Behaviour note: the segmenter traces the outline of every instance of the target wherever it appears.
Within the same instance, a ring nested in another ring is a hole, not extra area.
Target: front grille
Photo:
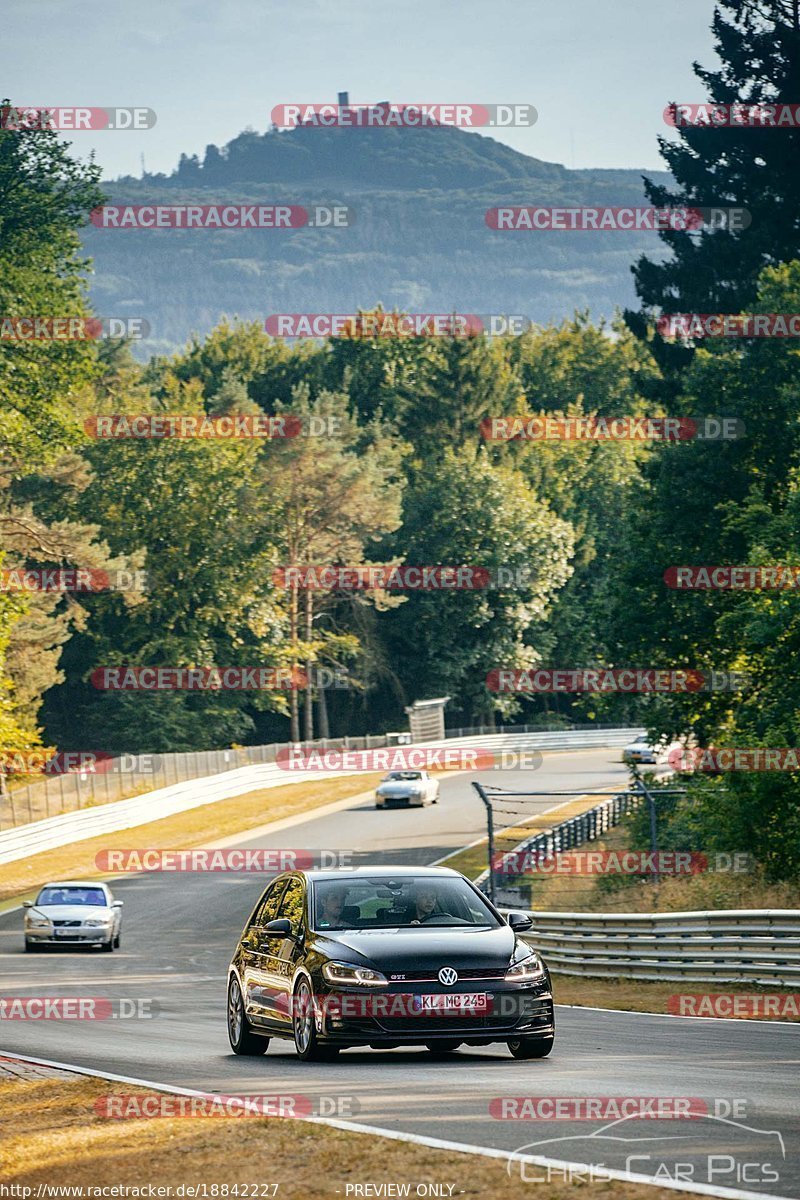
[[[81,927],[81,920],[55,920],[51,923],[56,927]]]
[[[458,969],[458,981],[482,979],[503,979],[505,975],[505,969],[489,968],[470,968]],[[427,971],[410,971],[402,973],[402,978],[398,977],[400,973],[388,975],[390,983],[425,982],[438,982],[438,970],[429,970]]]

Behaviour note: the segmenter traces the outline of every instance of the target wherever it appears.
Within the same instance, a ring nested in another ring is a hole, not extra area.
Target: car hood
[[[392,792],[393,793],[404,794],[409,792],[423,789],[425,785],[423,781],[395,781],[380,784],[377,789],[378,793]]]
[[[315,942],[317,949],[328,957],[373,965],[384,972],[417,971],[449,965],[457,968],[476,967],[505,969],[509,965],[517,938],[510,927],[504,925],[494,929],[438,926],[398,927],[376,930],[343,931],[329,935],[317,935]]]
[[[45,905],[43,906],[35,906],[30,910],[25,910],[35,915],[42,914],[51,920],[71,920],[104,917],[110,915],[111,910],[104,906],[76,905]]]

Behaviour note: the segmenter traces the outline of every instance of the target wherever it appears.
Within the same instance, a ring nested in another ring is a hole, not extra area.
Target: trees
[[[285,565],[360,564],[372,545],[399,525],[402,458],[397,440],[377,419],[361,426],[350,412],[346,394],[323,391],[312,399],[307,389],[299,389],[288,411],[299,420],[307,435],[271,443],[265,451],[261,469],[264,486],[269,488],[275,505],[273,535]],[[327,601],[312,590],[289,586],[289,645],[293,668],[304,662],[308,677],[305,708],[305,739],[313,739],[313,666],[338,646],[339,652],[356,652],[358,638],[346,639],[314,625]],[[290,693],[292,741],[300,741],[298,693],[294,688]],[[327,432],[320,436],[309,435],[313,423]]]
[[[508,716],[518,708],[515,697],[490,694],[485,683],[488,672],[499,667],[523,667],[538,661],[539,643],[554,596],[571,573],[572,531],[533,491],[520,471],[509,465],[493,466],[484,450],[444,448],[434,470],[417,470],[404,498],[402,527],[386,547],[413,565],[475,566],[488,571],[492,581],[485,587],[408,592],[406,603],[384,617],[386,646],[408,701],[449,693],[455,707],[482,720],[497,712]]]
[[[641,255],[634,270],[637,292],[644,306],[641,313],[627,313],[628,325],[643,338],[656,308],[666,312],[741,312],[755,300],[759,275],[764,268],[800,256],[800,241],[795,216],[800,198],[800,179],[796,167],[800,146],[800,127],[715,127],[680,127],[677,140],[658,138],[661,152],[678,185],[674,188],[645,181],[648,198],[656,206],[744,207],[753,219],[742,231],[723,228],[690,235],[666,230],[659,235],[673,256],[662,262]],[[800,0],[718,0],[712,26],[721,69],[708,71],[695,63],[695,73],[712,101],[724,104],[766,105],[783,102],[794,106],[800,93]],[[685,367],[692,349],[655,336],[652,349],[668,374]]]
[[[101,565],[103,548],[93,543],[93,531],[58,522],[48,524],[35,512],[30,477],[66,480],[81,475],[68,453],[75,440],[74,405],[94,374],[95,353],[90,342],[0,340],[0,559],[4,568],[33,562],[43,564]],[[78,229],[91,209],[102,201],[97,167],[74,162],[56,133],[0,131],[0,312],[6,318],[88,316],[84,283],[85,261],[79,257]],[[0,589],[0,747],[22,748],[39,743],[36,719],[42,692],[56,680],[59,648],[67,635],[73,614],[61,598],[43,594],[11,594]]]

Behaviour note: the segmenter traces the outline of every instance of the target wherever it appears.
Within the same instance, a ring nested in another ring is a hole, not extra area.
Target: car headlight
[[[47,918],[27,917],[25,923],[28,928],[45,928],[50,926],[50,922]]]
[[[323,976],[329,983],[362,986],[386,986],[388,982],[385,976],[381,973],[366,967],[356,966],[350,964],[335,962],[323,964],[322,971]]]
[[[87,927],[103,927],[110,923],[111,919],[112,919],[110,915],[109,916],[100,918],[91,918],[84,921],[84,925]]]
[[[533,953],[509,968],[506,973],[505,978],[513,982],[531,982],[545,978],[544,966],[537,954]]]

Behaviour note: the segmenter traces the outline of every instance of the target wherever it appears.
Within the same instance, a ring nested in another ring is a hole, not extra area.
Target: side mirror
[[[512,930],[519,932],[530,930],[533,926],[532,918],[526,913],[518,911],[512,911],[507,914],[507,921]]]
[[[24,900],[22,903],[22,907],[26,909],[33,907],[33,901],[29,900]]]
[[[113,900],[111,904],[111,908],[120,908],[124,906],[124,901],[120,900]]]
[[[292,928],[290,920],[282,918],[270,921],[262,927],[262,933],[267,936],[292,936]]]

